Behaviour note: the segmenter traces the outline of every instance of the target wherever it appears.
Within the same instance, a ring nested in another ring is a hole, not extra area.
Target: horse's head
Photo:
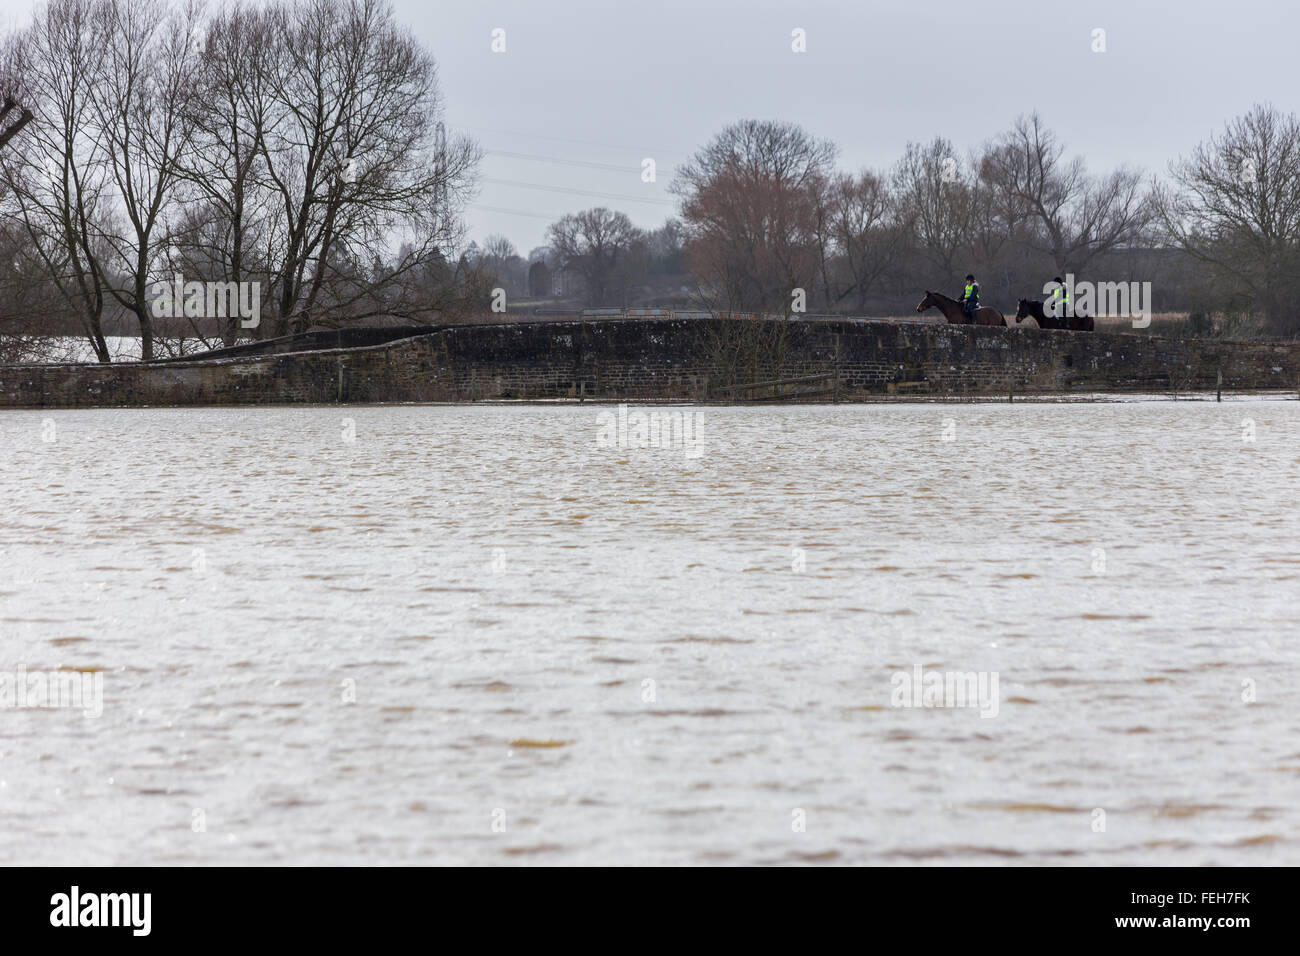
[[[1018,324],[1025,318],[1031,316],[1031,305],[1030,300],[1020,299],[1018,303],[1018,309],[1015,317]]]
[[[937,303],[934,297],[934,293],[927,290],[924,297],[916,307],[916,312],[920,313],[931,307],[935,307]]]

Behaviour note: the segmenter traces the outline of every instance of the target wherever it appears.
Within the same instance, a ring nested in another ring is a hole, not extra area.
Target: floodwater
[[[654,447],[636,447],[643,420],[608,406],[425,406],[37,411],[0,413],[0,671],[10,675],[0,714],[0,864],[1300,864],[1300,401],[1261,401],[678,408]],[[16,687],[63,674],[85,679],[85,691],[18,701]],[[931,680],[970,674],[978,695],[930,694]]]

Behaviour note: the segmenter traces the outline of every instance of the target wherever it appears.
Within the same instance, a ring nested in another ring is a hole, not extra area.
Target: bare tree
[[[1158,187],[1154,204],[1164,241],[1200,262],[1217,288],[1214,298],[1218,307],[1263,313],[1267,334],[1294,337],[1300,329],[1300,119],[1268,105],[1255,105],[1250,112],[1227,123],[1222,133],[1198,145],[1189,156],[1170,164],[1171,183]]]
[[[123,279],[109,287],[115,299],[137,317],[143,361],[154,357],[154,328],[149,290],[160,274],[160,259],[168,239],[167,216],[181,180],[181,162],[192,146],[193,127],[191,106],[197,89],[198,61],[193,44],[199,21],[199,8],[194,0],[172,9],[162,0],[98,0],[95,8],[102,25],[103,46],[91,90],[94,115],[114,192],[114,200],[125,220],[124,228],[103,233],[113,255],[102,270],[120,273]]]
[[[35,117],[32,111],[24,106],[20,106],[12,96],[5,94],[0,105],[0,132],[0,150]],[[9,122],[10,115],[14,110],[18,110],[18,116]]]
[[[472,175],[481,153],[468,138],[439,139],[437,121],[443,107],[434,62],[408,31],[394,22],[391,7],[379,0],[303,0],[273,6],[268,12],[272,55],[266,57],[266,115],[261,148],[264,173],[278,213],[265,243],[278,330],[286,332],[373,315],[377,300],[385,313],[412,319],[447,309],[447,295],[414,300],[400,295],[406,273],[434,274],[436,262],[448,260],[464,234],[459,212],[472,190]],[[376,250],[388,251],[386,268],[379,273],[359,267],[370,262]]]
[[[1152,215],[1140,172],[1122,167],[1102,177],[1090,177],[1081,157],[1066,161],[1063,146],[1037,113],[1018,119],[1012,129],[986,148],[980,164],[980,180],[993,190],[1008,217],[1011,229],[1021,220],[1033,223],[1035,228],[1021,234],[1023,241],[1051,258],[1058,272],[1082,272],[1096,256],[1140,238]]]
[[[626,214],[598,207],[567,215],[548,227],[548,241],[562,268],[572,270],[583,278],[590,306],[623,305],[635,260],[638,245],[643,241],[642,235]]]
[[[682,217],[687,237],[687,256],[710,304],[732,310],[783,311],[790,308],[794,289],[812,289],[822,265],[822,225],[817,197],[822,194],[831,175],[836,149],[829,141],[815,139],[795,123],[747,120],[728,126],[680,168],[671,189],[682,199]]]
[[[188,280],[260,282],[271,334],[376,318],[418,321],[478,306],[484,278],[458,256],[464,233],[462,213],[481,151],[466,137],[443,135],[441,99],[434,62],[382,0],[273,0],[267,8],[232,4],[202,25],[197,0],[52,0],[33,25],[7,41],[18,70],[0,64],[0,86],[10,107],[0,106],[0,136],[29,138],[36,148],[1,152],[0,213],[7,228],[27,234],[47,276],[81,320],[100,360],[110,360],[101,326],[105,311],[125,309],[139,327],[144,359],[165,346],[151,314],[151,287],[179,271]],[[230,343],[239,334],[233,316],[195,331]],[[2,126],[19,102],[35,119]],[[33,281],[31,262],[11,268],[12,280]]]
[[[513,243],[506,236],[499,234],[492,234],[485,239],[482,253],[484,258],[502,262],[518,257],[518,253]]]
[[[34,118],[34,114],[28,106],[19,102],[17,90],[21,85],[21,79],[14,73],[11,52],[0,52],[0,151]]]
[[[904,247],[907,232],[906,224],[898,219],[896,202],[884,177],[869,171],[864,171],[856,177],[843,174],[835,178],[826,196],[827,218],[835,261],[841,276],[832,296],[828,285],[827,303],[832,306],[852,296],[861,309],[878,280],[895,261]]]
[[[925,145],[908,142],[903,156],[893,170],[892,180],[900,217],[909,226],[915,246],[925,260],[942,272],[944,280],[952,281],[961,272],[967,271],[976,232],[979,207],[978,181],[968,165],[960,159],[952,143],[940,136]]]
[[[511,297],[526,295],[527,286],[526,267],[512,242],[505,235],[496,234],[488,236],[485,240],[479,256],[479,267],[493,282],[506,290]]]
[[[84,333],[99,362],[112,360],[102,327],[109,282],[100,263],[106,250],[100,238],[108,216],[105,194],[109,182],[106,153],[91,103],[96,64],[104,46],[104,20],[96,14],[97,0],[52,0],[26,29],[8,39],[4,59],[34,117],[22,150],[7,150],[0,154],[0,173],[6,190],[0,210],[8,227],[27,238],[28,270],[14,270],[51,284]]]
[[[268,271],[265,243],[270,226],[272,196],[266,188],[262,152],[269,110],[268,58],[274,55],[270,35],[270,16],[263,10],[238,2],[220,12],[194,35],[192,44],[198,63],[198,93],[190,102],[193,144],[183,157],[178,174],[186,183],[181,195],[187,210],[173,221],[169,245],[180,261],[168,265],[190,278],[205,281],[235,282],[258,280]],[[231,346],[239,334],[238,316],[225,316],[219,327],[222,344]]]

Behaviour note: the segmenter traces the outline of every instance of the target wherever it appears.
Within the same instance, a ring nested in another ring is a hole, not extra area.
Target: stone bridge
[[[1300,344],[1163,338],[1125,333],[1078,333],[1022,328],[992,328],[890,321],[691,317],[637,316],[419,328],[350,329],[261,342],[179,359],[134,363],[0,367],[0,406],[38,408],[137,406],[585,399],[598,400],[719,400],[725,387],[757,381],[824,374],[833,376],[840,401],[875,400],[888,395],[967,397],[1098,392],[1214,390],[1221,380],[1224,391],[1295,390],[1300,384]]]

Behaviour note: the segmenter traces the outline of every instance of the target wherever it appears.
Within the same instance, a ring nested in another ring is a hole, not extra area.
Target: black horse
[[[1034,317],[1041,329],[1058,329],[1078,331],[1094,331],[1095,326],[1094,319],[1090,316],[1075,315],[1068,317],[1054,317],[1046,315],[1043,301],[1020,299],[1016,315],[1016,323],[1020,324],[1025,317]]]

